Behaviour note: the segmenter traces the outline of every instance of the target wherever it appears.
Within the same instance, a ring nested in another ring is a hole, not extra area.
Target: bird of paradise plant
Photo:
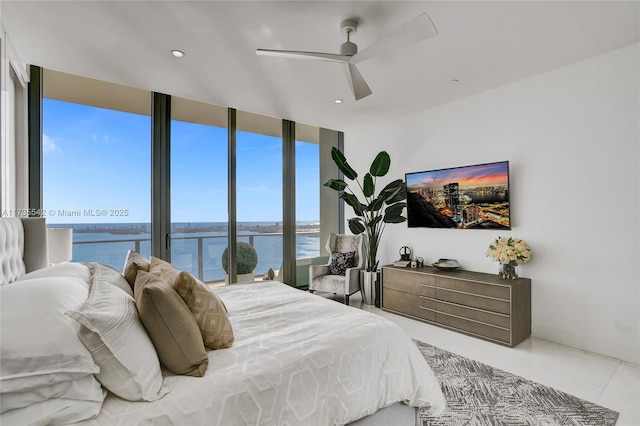
[[[385,151],[379,152],[373,161],[367,173],[359,181],[357,172],[350,166],[342,152],[334,147],[331,154],[335,163],[346,179],[355,182],[363,198],[357,196],[346,181],[342,179],[330,179],[324,185],[339,192],[339,197],[352,207],[357,217],[349,219],[348,224],[349,228],[354,235],[365,233],[365,248],[366,270],[372,272],[377,270],[378,264],[377,254],[381,237],[385,228],[386,224],[401,223],[407,220],[402,214],[403,210],[406,206],[406,190],[402,179],[395,180],[386,185],[383,189],[376,193],[376,186],[377,178],[385,176],[388,172],[390,167],[390,155]]]

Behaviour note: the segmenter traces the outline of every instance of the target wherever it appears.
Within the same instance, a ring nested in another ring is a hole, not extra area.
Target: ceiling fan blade
[[[321,60],[334,62],[345,63],[352,57],[349,56],[329,53],[317,52],[295,51],[261,49],[257,49],[256,52],[257,55],[295,59],[316,60]]]
[[[349,85],[356,100],[357,101],[363,98],[372,94],[371,90],[362,76],[356,67],[356,66],[350,63],[343,63],[343,69],[347,78]]]
[[[353,56],[349,62],[355,64],[387,51],[395,49],[434,36],[439,33],[427,13],[423,13],[366,48]]]

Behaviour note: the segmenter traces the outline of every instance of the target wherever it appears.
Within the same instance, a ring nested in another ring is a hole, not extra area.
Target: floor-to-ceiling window
[[[190,273],[208,283],[224,282],[225,274],[222,263],[222,256],[228,242],[228,169],[227,165],[228,147],[227,112],[226,108],[173,97],[171,104],[171,262],[179,269]]]
[[[282,171],[282,121],[279,119],[238,111],[237,116],[236,149],[236,207],[237,235],[238,247],[238,282],[253,280],[252,274],[257,277],[264,276],[270,269],[277,273],[281,266],[283,258],[283,245],[282,232],[283,228],[282,201],[283,182]],[[249,270],[254,262],[252,248],[256,251],[257,261],[253,271]]]
[[[321,245],[320,236],[320,161],[319,128],[305,125],[296,123],[295,158],[296,232],[296,286],[308,286],[308,265],[315,263],[322,263],[325,259],[319,258]]]
[[[43,168],[43,207],[50,226],[69,226],[74,228],[74,261],[96,261],[121,269],[127,250],[135,250],[146,256],[154,255],[163,257],[208,283],[227,283],[228,257],[223,253],[233,238],[242,245],[233,257],[253,257],[247,272],[245,265],[238,269],[234,282],[261,279],[272,270],[275,278],[300,287],[307,284],[308,262],[318,262],[325,233],[337,231],[337,210],[333,204],[322,201],[320,181],[328,171],[321,164],[324,131],[327,146],[335,146],[333,131],[256,114],[159,94],[167,101],[160,114],[152,113],[152,93],[145,91],[44,69],[43,132],[42,136]],[[154,215],[165,206],[170,223],[152,215],[152,193],[158,210],[153,210]],[[168,137],[165,147],[152,142],[152,132],[166,133]],[[156,164],[157,152],[169,159]],[[166,171],[165,177],[156,182],[159,171]],[[170,248],[164,253],[165,240]],[[38,187],[30,193],[40,194]],[[284,252],[292,254],[284,260]],[[153,219],[157,229],[150,227]]]
[[[45,70],[43,86],[43,212],[50,227],[73,227],[73,260],[99,262],[121,270],[128,249],[137,250],[146,256],[150,255],[150,93],[140,90]]]

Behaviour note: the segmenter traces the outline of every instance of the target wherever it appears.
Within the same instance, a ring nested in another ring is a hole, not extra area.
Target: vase
[[[514,263],[515,264],[508,263],[510,264],[501,264],[498,274],[500,278],[505,279],[511,280],[518,279],[517,269],[517,265]]]
[[[376,284],[378,280],[378,273],[375,271],[370,272],[368,271],[361,271],[361,287],[362,299],[365,304],[369,305],[373,305],[376,299],[377,289]]]

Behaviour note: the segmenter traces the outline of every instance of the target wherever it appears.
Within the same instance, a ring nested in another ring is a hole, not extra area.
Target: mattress
[[[396,325],[382,317],[298,290],[278,282],[264,282],[252,284],[226,286],[214,290],[226,304],[236,340],[231,348],[208,352],[209,364],[206,374],[200,378],[173,375],[165,371],[164,385],[171,391],[160,400],[149,402],[128,402],[109,393],[97,418],[80,423],[84,425],[126,425],[139,424],[168,425],[342,425],[374,413],[379,409],[400,401],[415,407],[428,407],[432,414],[443,412],[445,402],[434,374],[411,340]]]

